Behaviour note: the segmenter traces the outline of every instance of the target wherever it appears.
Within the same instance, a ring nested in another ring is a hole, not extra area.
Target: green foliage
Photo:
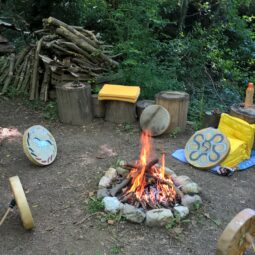
[[[233,102],[239,102],[243,100],[246,83],[255,80],[255,3],[251,0],[240,1],[236,0],[211,1],[187,0],[178,1],[162,0],[157,1],[153,0],[142,1],[128,0],[76,0],[72,1],[66,0],[43,1],[27,0],[22,1],[10,0],[5,9],[5,13],[19,13],[22,19],[15,18],[21,26],[25,27],[29,24],[32,29],[40,27],[42,18],[52,15],[70,24],[83,25],[87,28],[100,33],[104,41],[114,45],[113,54],[121,54],[117,59],[121,64],[120,68],[124,76],[118,82],[125,84],[141,86],[141,98],[153,99],[156,93],[163,90],[182,90],[190,93],[189,119],[195,122],[198,129],[205,110],[211,110],[216,107],[222,110],[226,111]]]
[[[90,197],[88,203],[88,211],[91,213],[95,213],[101,211],[103,211],[104,207],[103,203],[101,199],[93,198],[95,197]]]

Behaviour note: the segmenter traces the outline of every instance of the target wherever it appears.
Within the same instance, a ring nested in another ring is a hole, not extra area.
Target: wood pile
[[[49,90],[54,88],[54,85],[60,85],[66,82],[77,80],[94,84],[107,74],[110,71],[118,67],[118,63],[110,56],[112,46],[104,44],[93,32],[80,27],[70,26],[63,22],[52,17],[43,20],[43,29],[35,32],[36,35],[42,36],[36,43],[25,48],[16,56],[12,54],[6,59],[0,68],[0,78],[1,94],[5,94],[10,86],[12,90],[23,93],[28,93],[30,100],[40,99],[44,101],[48,99]]]

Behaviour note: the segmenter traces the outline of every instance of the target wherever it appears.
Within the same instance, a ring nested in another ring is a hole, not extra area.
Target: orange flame
[[[162,154],[161,161],[161,166],[153,166],[149,169],[146,169],[147,164],[151,161],[151,152],[152,146],[150,133],[147,131],[142,133],[141,138],[141,150],[139,159],[137,163],[137,167],[133,168],[130,172],[128,177],[132,177],[131,186],[127,193],[134,192],[136,197],[138,201],[143,201],[151,207],[159,205],[167,206],[175,201],[176,193],[172,179],[170,175],[165,175],[165,154]],[[152,181],[152,184],[149,182]]]

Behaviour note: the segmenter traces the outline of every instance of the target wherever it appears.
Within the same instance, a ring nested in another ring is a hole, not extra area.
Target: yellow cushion
[[[247,147],[245,142],[237,139],[228,137],[228,139],[230,143],[230,150],[228,155],[220,164],[221,166],[228,167],[235,167],[241,162],[246,159],[247,159],[246,155],[246,151]]]
[[[229,138],[234,138],[242,141],[246,143],[245,159],[249,159],[253,145],[254,139],[254,127],[250,124],[247,122],[243,120],[229,115],[224,113],[222,113],[220,121],[218,128],[220,130]]]
[[[136,102],[140,94],[140,87],[136,86],[129,86],[117,85],[105,84],[98,94],[98,99],[101,100],[116,100],[129,102],[134,103]]]

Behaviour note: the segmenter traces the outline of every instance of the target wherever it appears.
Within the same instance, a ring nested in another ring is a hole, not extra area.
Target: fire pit
[[[187,216],[191,210],[202,204],[202,200],[198,194],[201,190],[200,187],[187,176],[177,176],[175,172],[165,166],[165,153],[161,154],[160,160],[153,157],[151,137],[149,132],[147,131],[142,133],[141,138],[141,149],[139,159],[133,163],[129,163],[123,160],[119,162],[117,168],[110,167],[101,179],[99,183],[99,189],[97,193],[97,198],[103,198],[104,207],[106,212],[116,213],[120,211],[127,220],[137,223],[141,223],[145,221],[146,225],[153,226],[163,226],[170,222],[174,217],[183,218]]]

